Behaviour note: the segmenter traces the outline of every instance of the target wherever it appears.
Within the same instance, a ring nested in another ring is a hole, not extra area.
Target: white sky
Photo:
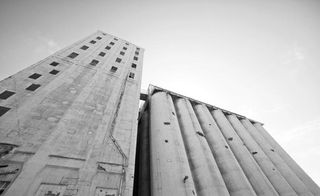
[[[265,123],[265,127],[275,138],[318,184],[320,184],[320,95],[319,91],[320,81],[320,1],[316,0],[219,0],[198,1],[186,0],[177,1],[169,0],[148,1],[96,0],[81,1],[67,0],[0,0],[0,69],[0,80],[48,56],[54,52],[94,32],[98,29],[125,39],[146,49],[145,55],[142,88],[146,88],[150,83],[240,114]]]

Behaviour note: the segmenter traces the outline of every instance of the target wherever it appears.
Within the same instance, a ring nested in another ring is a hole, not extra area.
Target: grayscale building
[[[138,113],[143,55],[143,49],[120,38],[99,31],[63,49],[43,60],[7,78],[0,82],[0,151],[1,155],[0,172],[0,195],[12,196],[29,195],[44,196],[99,195],[132,195],[135,157]]]
[[[143,55],[143,49],[120,38],[99,31],[59,51],[45,59],[5,79],[0,82],[0,195],[11,196],[184,196],[313,196],[320,195],[319,187],[297,164],[265,130],[262,123],[203,102],[151,85],[146,93],[141,93],[141,86]],[[142,99],[144,103],[139,109],[139,103]]]

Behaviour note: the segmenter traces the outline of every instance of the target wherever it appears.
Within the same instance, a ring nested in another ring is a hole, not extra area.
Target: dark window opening
[[[0,106],[0,116],[4,115],[4,114],[10,110],[11,109],[6,107]]]
[[[130,44],[126,42],[125,44],[128,45]]]
[[[121,50],[120,55],[124,55],[126,53],[122,51]]]
[[[112,72],[116,72],[118,68],[114,66],[112,66],[110,70]]]
[[[117,62],[119,63],[123,60],[121,58],[117,58],[116,61]]]
[[[105,56],[106,53],[102,52],[101,53],[100,51],[99,56],[103,56],[101,57]]]
[[[106,46],[106,47],[104,48],[108,50],[112,48],[110,46]]]
[[[97,42],[93,40],[90,41],[91,44],[95,44]]]
[[[123,50],[127,50],[127,47],[123,47]]]
[[[136,68],[137,65],[134,63],[132,63],[131,67],[134,68]]]
[[[140,51],[140,48],[138,47],[135,49],[138,51]]]
[[[253,155],[257,154],[257,152],[252,152]]]
[[[232,141],[234,139],[231,137],[227,139],[230,141]]]
[[[115,43],[114,42],[110,42],[110,45],[114,45]]]
[[[30,74],[29,78],[34,79],[36,79],[40,77],[41,75],[42,74],[35,73],[31,75]]]
[[[94,66],[98,64],[99,62],[99,61],[94,59],[94,61],[93,59],[90,63],[90,65]]]
[[[134,60],[138,60],[138,57],[134,56]]]
[[[139,55],[139,51],[138,53],[136,50],[135,55]]]
[[[26,88],[26,90],[33,91],[34,91],[42,85],[36,84],[31,84],[30,86]]]
[[[56,66],[60,63],[55,62],[54,60],[51,64],[50,62],[50,65],[55,66]]]
[[[89,48],[89,47],[85,45],[84,45],[79,49],[86,50]]]
[[[74,58],[78,56],[80,54],[73,52],[72,53],[68,55],[68,57],[73,59]]]
[[[49,74],[55,75],[59,73],[59,71],[54,69],[48,73],[51,73]]]
[[[170,122],[164,122],[165,125],[170,125]]]
[[[114,38],[114,40],[118,41],[118,38]]]
[[[15,94],[15,92],[9,91],[7,90],[3,92],[0,94],[0,99],[6,99]]]
[[[131,72],[130,71],[129,78],[134,79],[134,76],[135,74]]]
[[[102,38],[98,36],[97,38],[96,36],[96,39],[101,40]]]
[[[168,140],[165,140],[165,143],[168,143]]]

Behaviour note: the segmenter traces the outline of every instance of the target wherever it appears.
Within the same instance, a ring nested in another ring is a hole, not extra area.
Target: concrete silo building
[[[143,49],[126,41],[99,31],[63,49],[43,60],[5,79],[0,82],[0,151],[1,155],[0,178],[0,195],[12,196],[25,195],[49,196],[94,195],[132,195],[136,142],[138,112],[142,69]]]
[[[313,196],[320,195],[320,190],[318,186],[263,128],[263,124],[246,117],[156,86],[150,85],[147,93],[141,93],[141,85],[143,54],[143,49],[120,38],[99,31],[87,37],[12,76],[0,81],[0,195],[11,196],[25,195],[30,196],[160,196],[294,196]],[[144,100],[144,104],[139,109],[139,99]]]

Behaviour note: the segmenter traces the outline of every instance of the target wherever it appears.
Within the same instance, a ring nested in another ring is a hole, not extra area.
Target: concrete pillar
[[[139,144],[140,150],[139,155],[139,166],[138,195],[141,196],[150,196],[150,164],[149,157],[150,153],[149,149],[149,114],[147,110],[145,110],[141,118],[140,123],[141,123],[139,127],[140,145]]]
[[[251,155],[251,154],[244,145],[242,141],[236,133],[227,119],[221,110],[213,110],[212,114],[226,139],[234,154],[241,166],[248,179],[253,187],[257,195],[262,196],[262,195],[266,196],[279,195],[275,190],[272,185],[262,171]]]
[[[180,98],[175,101],[175,103],[177,114],[178,119],[180,124],[180,128],[190,166],[194,181],[197,192],[199,196],[212,196],[210,195],[228,196],[229,194],[226,187],[219,170],[211,153],[210,150],[200,126],[196,118],[191,105],[189,101],[183,98]]]
[[[254,196],[256,195],[253,189],[242,170],[239,164],[233,154],[230,148],[218,127],[215,122],[206,106],[201,104],[199,104],[194,106],[195,112],[197,116],[204,133],[206,139],[211,149],[213,155],[219,168],[226,185],[231,196]]]
[[[281,157],[292,170],[300,179],[314,195],[320,195],[320,189],[319,187],[304,171],[289,155],[273,138],[259,123],[255,123],[254,125],[255,127],[264,138],[266,140],[267,140],[272,147],[275,151],[277,153],[281,156]]]
[[[171,195],[180,196],[193,196],[197,195],[194,184],[183,143],[181,134],[175,112],[174,106],[170,95],[163,92],[157,92],[151,96],[150,105],[150,146],[151,150],[150,157],[151,189],[151,196],[158,196]]]
[[[281,174],[276,168],[272,162],[256,142],[247,131],[246,129],[241,123],[235,115],[228,115],[227,117],[229,121],[232,125],[234,129],[245,144],[245,145],[251,153],[253,157],[256,161],[273,186],[279,194],[281,196],[297,196],[296,192],[295,192],[285,179]]]
[[[251,123],[248,119],[244,119],[240,121],[242,122],[242,123],[246,128],[250,134],[256,141],[260,146],[261,148],[271,160],[277,168],[282,175],[296,192],[298,195],[305,196],[311,196],[313,195],[306,187],[303,183],[296,175],[287,165],[282,159],[274,150],[272,147]]]

